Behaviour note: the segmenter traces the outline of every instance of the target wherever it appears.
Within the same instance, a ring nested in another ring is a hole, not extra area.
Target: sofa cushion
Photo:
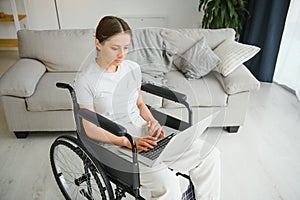
[[[245,62],[250,59],[259,52],[260,48],[252,45],[249,45],[236,42],[236,41],[227,40],[223,42],[214,50],[214,51],[221,60],[220,64],[219,64],[215,70],[225,76],[229,75],[232,72],[238,67]]]
[[[36,60],[30,59],[20,59],[19,61],[9,68],[9,69],[0,79],[0,96],[5,95],[15,96],[22,97],[28,97],[32,95],[33,94],[40,79],[45,72],[46,70],[45,66],[40,62]]]
[[[68,71],[79,71],[81,64],[90,53],[91,51],[95,49],[94,38],[94,29],[77,29],[75,30],[22,30],[18,31],[19,53],[21,58],[31,58],[39,60],[45,64],[48,71],[61,71],[59,72]]]
[[[209,106],[227,106],[227,99],[228,95],[225,92],[219,82],[214,76],[212,72],[205,76],[200,79],[194,80],[187,80],[181,72],[177,71],[172,71],[165,75],[168,80],[167,85],[170,89],[183,93],[187,95],[187,101],[191,106],[195,107],[204,106],[204,107]],[[172,108],[183,107],[183,105],[173,102],[169,100],[163,99],[163,108]]]
[[[226,28],[222,29],[179,29],[178,31],[184,34],[189,37],[201,37],[203,34],[206,39],[206,41],[210,47],[212,49],[216,48],[219,44],[226,40],[230,40],[233,41],[235,37],[235,33],[234,29],[228,28]]]
[[[203,38],[199,40],[196,44],[186,51],[180,56],[174,60],[174,63],[180,70],[184,74],[186,78],[191,79],[198,79],[207,74],[213,69],[216,67],[219,62],[219,59],[207,44],[204,37]]]
[[[229,28],[223,29],[193,29],[188,28],[184,29],[166,29],[162,30],[161,35],[170,43],[177,48],[179,53],[183,53],[184,52],[195,44],[195,42],[199,41],[202,37],[205,37],[207,43],[211,49],[212,49],[216,48],[219,44],[226,40],[231,40],[233,41],[235,36],[235,32],[234,30]],[[190,39],[185,39],[188,38]]]
[[[173,46],[177,49],[177,55],[181,55],[186,51],[192,47],[195,43],[204,37],[201,33],[193,37],[189,37],[182,33],[176,30],[170,29],[162,29],[161,33],[160,33],[163,38],[167,41]]]
[[[35,93],[30,97],[26,98],[27,109],[30,111],[42,111],[65,110],[72,110],[72,103],[70,95],[68,91],[63,89],[57,88],[56,85],[57,82],[63,82],[68,83],[72,85],[75,79],[77,73],[64,73],[52,72],[48,72],[42,77],[38,86]]]

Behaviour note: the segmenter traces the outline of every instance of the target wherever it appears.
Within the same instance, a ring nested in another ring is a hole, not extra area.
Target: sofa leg
[[[239,126],[228,126],[230,127],[225,127],[225,130],[229,133],[237,133],[239,129]]]
[[[15,132],[14,132],[16,137],[19,139],[23,139],[27,138],[27,137],[29,133],[29,131],[17,131]]]

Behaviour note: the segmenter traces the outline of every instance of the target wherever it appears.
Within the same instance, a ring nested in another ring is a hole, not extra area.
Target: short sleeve
[[[91,89],[89,86],[87,79],[83,76],[79,76],[75,81],[75,90],[78,104],[85,105],[93,105],[93,97]]]

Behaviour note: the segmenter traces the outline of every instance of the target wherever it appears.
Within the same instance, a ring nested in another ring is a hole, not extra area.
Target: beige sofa
[[[45,30],[41,31],[27,30],[22,30],[18,32],[20,60],[12,66],[0,79],[0,94],[9,130],[15,133],[18,138],[26,137],[29,132],[70,131],[76,130],[72,112],[71,99],[66,91],[56,88],[55,83],[59,81],[73,84],[77,74],[86,60],[91,57],[91,52],[95,52],[94,41],[94,29],[89,29],[76,30]],[[247,69],[246,67],[240,64],[238,68],[225,76],[215,70],[211,71],[200,79],[188,80],[179,69],[174,66],[164,73],[164,84],[174,90],[187,94],[188,101],[193,111],[193,122],[197,121],[211,112],[219,109],[220,115],[210,126],[215,127],[225,127],[230,132],[237,132],[239,126],[243,125],[246,115],[250,91],[258,89],[260,84]],[[155,29],[156,33],[169,45],[173,46],[177,53],[172,58],[183,57],[183,53],[199,40],[204,37],[207,44],[214,51],[224,41],[234,41],[235,32],[231,29],[208,30],[202,29],[179,29],[175,30],[163,29]],[[184,107],[166,100],[143,93],[144,101],[162,111],[181,118],[187,121],[187,113]]]

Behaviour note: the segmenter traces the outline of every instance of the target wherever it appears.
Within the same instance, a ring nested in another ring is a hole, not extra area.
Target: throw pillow
[[[219,59],[210,48],[207,44],[204,37],[201,39],[193,46],[185,52],[179,57],[174,60],[174,63],[180,70],[185,76],[186,78],[191,79],[198,79],[207,74],[213,69],[216,67],[219,62]]]
[[[239,43],[235,41],[231,40],[225,40],[225,41],[221,43],[218,47],[214,49],[214,53],[219,57],[221,61],[219,65],[217,66],[215,70],[225,76],[229,75],[232,72],[243,63],[251,58],[259,52],[260,48],[255,46]]]

